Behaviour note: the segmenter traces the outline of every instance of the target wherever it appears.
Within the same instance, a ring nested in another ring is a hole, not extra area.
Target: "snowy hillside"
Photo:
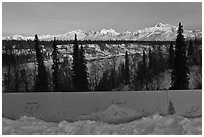
[[[124,124],[110,124],[99,122],[96,118],[95,121],[87,120],[79,120],[74,122],[62,121],[60,123],[56,123],[48,122],[38,119],[34,117],[29,117],[23,116],[16,120],[12,120],[2,117],[2,134],[14,134],[12,135],[21,134],[25,134],[29,135],[34,134],[61,134],[84,135],[84,134],[91,135],[98,135],[96,134],[111,135],[113,134],[118,135],[127,135],[136,134],[140,135],[147,134],[151,135],[152,134],[160,135],[161,134],[165,135],[172,134],[176,135],[181,134],[193,135],[202,134],[202,118],[185,118],[177,115],[171,116],[163,116],[156,114],[146,117],[141,118],[137,120],[132,121],[128,123],[125,123],[125,120],[129,120],[134,115],[135,111],[128,108],[121,107],[112,105],[104,111],[100,113],[90,116],[89,119],[92,119],[97,116],[98,120],[103,114],[106,119],[109,115],[109,122],[115,120],[112,114],[115,114],[117,118],[119,117],[123,118]]]
[[[137,30],[134,32],[130,32],[128,31],[120,33],[116,31],[113,29],[104,29],[97,31],[88,31],[76,30],[68,32],[67,32],[63,34],[49,35],[51,34],[44,35],[40,35],[39,38],[41,40],[53,40],[53,37],[55,37],[60,40],[69,40],[74,39],[74,34],[77,34],[79,40],[127,40],[131,40],[150,41],[166,41],[175,40],[177,33],[177,28],[178,27],[167,24],[157,23],[154,26],[138,30]],[[202,36],[202,32],[199,30],[185,30],[185,27],[184,30],[184,37],[188,39],[198,37],[196,38],[201,38]],[[16,34],[17,35],[7,37],[3,37],[3,39],[12,40],[10,39],[19,40],[34,39],[34,37],[24,37],[20,35]]]

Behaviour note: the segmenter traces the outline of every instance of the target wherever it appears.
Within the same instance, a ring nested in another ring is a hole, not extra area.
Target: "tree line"
[[[78,44],[83,44],[81,45],[90,44],[102,44],[131,44],[129,43],[138,44],[154,45],[161,44],[169,44],[171,42],[175,43],[174,42],[176,41],[145,41],[127,40],[78,40]],[[18,45],[18,49],[35,49],[35,41],[33,40],[8,40],[4,39],[6,40],[2,40],[2,49],[4,49],[9,45]],[[42,45],[43,45],[47,48],[51,48],[54,40],[44,40],[40,40]],[[55,41],[60,45],[74,44],[74,40],[58,40],[56,39]],[[198,42],[200,43],[203,41],[199,39]]]

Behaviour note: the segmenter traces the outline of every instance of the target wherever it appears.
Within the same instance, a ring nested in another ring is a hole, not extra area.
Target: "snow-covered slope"
[[[132,40],[151,41],[161,41],[174,40],[176,39],[177,31],[177,27],[167,24],[157,23],[154,26],[138,30],[134,32],[130,32],[128,31],[120,33],[116,31],[113,29],[104,29],[97,31],[88,31],[76,30],[64,33],[65,34],[52,35],[48,34],[39,36],[39,39],[44,40],[52,40],[54,36],[55,37],[60,40],[69,40],[74,39],[74,35],[77,34],[79,40],[126,40]],[[200,38],[202,37],[202,32],[199,30],[185,30],[185,27],[184,29],[184,37],[188,39],[197,37]],[[18,40],[32,39],[35,37],[24,37],[20,35],[16,34],[17,35],[7,37],[3,37],[3,39],[7,39],[9,40],[13,39]]]

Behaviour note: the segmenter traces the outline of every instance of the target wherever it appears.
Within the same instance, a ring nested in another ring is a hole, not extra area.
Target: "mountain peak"
[[[113,29],[102,29],[100,32],[100,33],[105,34],[109,33],[112,34],[116,35],[120,34]]]
[[[7,37],[7,39],[13,40],[11,39],[16,40],[23,40],[25,38],[23,36],[19,34],[15,34],[15,35]]]
[[[160,27],[171,26],[168,24],[158,23],[158,22],[153,26],[156,27]]]

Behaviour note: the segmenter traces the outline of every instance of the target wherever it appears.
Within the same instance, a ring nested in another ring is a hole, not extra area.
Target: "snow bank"
[[[181,117],[176,115],[172,116],[161,116],[157,114],[146,117],[141,113],[136,112],[134,109],[130,109],[125,107],[120,107],[113,104],[103,111],[81,116],[78,118],[79,120],[74,122],[62,121],[58,123],[47,122],[36,118],[32,117],[23,116],[16,120],[12,120],[2,117],[2,128],[3,134],[71,134],[76,135],[74,134],[81,135],[86,134],[90,135],[103,134],[107,135],[108,134],[123,134],[121,135],[130,134],[157,134],[157,135],[161,134],[165,135],[170,134],[191,134],[195,135],[198,134],[202,134],[202,118],[193,118],[193,119]],[[115,124],[109,124],[113,122]],[[124,124],[117,124],[122,123]]]
[[[137,119],[142,117],[142,114],[138,112],[135,110],[124,107],[120,107],[116,105],[113,104],[110,106],[105,110],[101,112],[98,112],[86,115],[81,116],[80,115],[78,119],[81,120],[91,120],[104,122],[113,124],[124,123]]]
[[[33,117],[22,117],[16,120],[11,120],[6,118],[2,118],[2,134],[44,134],[72,134],[82,135],[86,134],[90,135],[105,134],[105,135],[120,134],[124,135],[127,134],[131,135],[132,134],[140,134],[138,135],[147,134],[158,134],[156,135],[163,134],[165,135],[170,134],[194,134],[192,135],[202,134],[202,118],[193,118],[195,119],[184,118],[180,116],[161,116],[157,114],[127,123],[114,125],[115,124],[109,124],[101,122],[86,120],[82,120],[71,123],[66,121],[62,121],[59,123],[55,123],[47,122],[37,119]]]

